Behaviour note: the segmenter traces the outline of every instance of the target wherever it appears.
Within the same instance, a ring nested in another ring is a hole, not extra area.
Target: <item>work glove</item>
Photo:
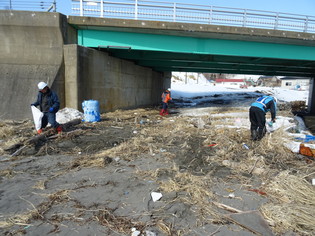
[[[49,112],[52,112],[50,113],[54,112],[54,108],[52,107],[50,107],[49,110]]]

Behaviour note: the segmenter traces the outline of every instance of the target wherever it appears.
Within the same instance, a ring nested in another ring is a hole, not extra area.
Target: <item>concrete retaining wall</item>
[[[0,119],[20,119],[31,118],[30,104],[35,101],[37,93],[37,83],[41,81],[47,82],[59,95],[63,107],[64,102],[64,78],[63,55],[63,48],[65,33],[64,27],[66,20],[65,16],[57,13],[25,12],[5,11],[0,11],[0,70],[1,74],[0,99]]]
[[[0,102],[0,119],[32,119],[30,104],[36,100],[38,82],[43,81],[47,82],[53,90],[57,92],[61,103],[61,108],[66,107],[81,109],[81,101],[92,99],[99,100],[101,112],[110,111],[120,108],[129,108],[153,104],[160,102],[160,94],[163,88],[169,87],[171,75],[152,71],[151,69],[138,66],[131,62],[118,59],[96,50],[77,46],[77,32],[67,21],[67,17],[58,13],[11,11],[0,11],[0,36],[1,40],[0,47]]]
[[[123,60],[109,56],[108,54],[100,51],[75,45],[65,45],[64,49],[65,71],[66,78],[65,82],[66,86],[66,106],[81,110],[81,105],[82,101],[91,99],[99,101],[101,112],[112,111],[116,109],[136,107],[159,103],[162,89],[170,86],[171,73],[166,74],[153,71],[151,69],[135,65],[133,62]]]

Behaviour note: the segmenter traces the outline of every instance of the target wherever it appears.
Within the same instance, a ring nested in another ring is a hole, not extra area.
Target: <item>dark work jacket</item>
[[[259,97],[255,102],[251,104],[251,107],[255,107],[259,108],[266,113],[269,111],[270,111],[272,120],[275,119],[276,115],[277,106],[275,101],[273,97],[265,95],[266,96]]]
[[[47,96],[48,96],[47,99],[49,106],[50,107],[52,107],[54,111],[52,112],[56,113],[59,109],[60,107],[60,103],[57,94],[49,89],[47,92],[48,93]],[[43,94],[42,92],[38,92],[37,101],[32,105],[36,106],[40,106],[40,110],[43,112],[47,112],[48,111],[43,111],[42,102],[43,98]]]

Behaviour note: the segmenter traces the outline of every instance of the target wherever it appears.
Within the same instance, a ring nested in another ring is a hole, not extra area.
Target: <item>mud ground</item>
[[[247,121],[247,110],[231,107],[202,110],[202,116],[181,115],[189,114],[189,110],[173,109],[169,116],[160,117],[158,109],[154,108],[119,111],[103,114],[101,122],[93,123],[81,123],[68,128],[60,135],[52,134],[34,144],[25,145],[25,141],[35,136],[32,121],[5,121],[0,124],[7,133],[2,135],[0,145],[0,235],[137,235],[138,230],[142,235],[218,235],[302,235],[292,229],[277,230],[259,213],[260,218],[246,227],[234,222],[227,216],[235,211],[218,207],[217,202],[243,212],[260,211],[260,207],[271,200],[263,190],[264,183],[283,170],[308,171],[304,169],[314,167],[313,162],[285,149],[286,160],[279,160],[279,154],[274,150],[279,146],[271,146],[269,133],[261,143],[250,141],[248,128],[240,127],[233,130],[219,126],[231,122],[229,112],[238,112],[242,114],[242,119]],[[154,202],[151,196],[152,191],[162,193],[162,198]],[[253,156],[264,156],[264,163],[259,169],[259,162]],[[227,113],[226,117],[215,118],[210,115],[216,113]],[[251,149],[244,148],[243,143],[247,144]]]

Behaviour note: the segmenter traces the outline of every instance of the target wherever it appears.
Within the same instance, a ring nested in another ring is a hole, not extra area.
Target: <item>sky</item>
[[[243,9],[262,10],[267,11],[288,13],[295,14],[315,16],[315,0],[197,0],[193,1],[189,0],[158,0],[156,1],[165,2],[188,3],[195,4],[216,6],[223,7],[239,8]],[[66,15],[71,15],[71,0],[57,0],[57,11]],[[15,1],[19,1],[29,2],[28,0],[17,0]],[[53,1],[51,0],[43,0],[46,1]],[[14,2],[15,0],[10,0]],[[34,2],[38,0],[33,0]]]

